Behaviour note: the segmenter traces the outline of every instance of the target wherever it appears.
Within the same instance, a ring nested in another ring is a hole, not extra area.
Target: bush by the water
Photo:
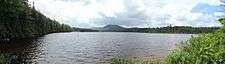
[[[13,60],[17,58],[18,57],[14,55],[9,53],[0,53],[0,64],[15,64],[16,62],[16,61]],[[17,64],[18,64],[19,63],[17,63]]]
[[[219,33],[214,33],[199,35],[199,37],[194,37],[189,40],[180,47],[179,50],[176,50],[169,55],[165,61],[165,63],[170,64],[224,64],[225,62],[225,34],[223,33],[217,32]]]
[[[180,49],[175,50],[167,57],[163,63],[170,64],[224,64],[225,62],[225,37],[224,28],[221,29],[214,33],[202,34],[197,37],[193,37],[189,40],[183,43],[179,48]],[[223,24],[225,24],[225,19],[220,19],[219,21]]]

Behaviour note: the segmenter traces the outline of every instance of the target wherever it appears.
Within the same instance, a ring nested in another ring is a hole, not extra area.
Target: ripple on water
[[[170,50],[174,48],[176,44],[187,39],[191,37],[191,34],[162,34],[140,33],[131,33],[109,32],[81,32],[83,33],[77,32],[72,32],[70,33],[57,33],[51,34],[38,38],[17,41],[13,41],[10,43],[4,44],[0,44],[0,51],[4,53],[14,53],[16,54],[12,54],[21,58],[17,58],[18,62],[22,57],[22,62],[28,62],[40,64],[104,64],[110,61],[110,59],[117,58],[157,58],[164,57]]]

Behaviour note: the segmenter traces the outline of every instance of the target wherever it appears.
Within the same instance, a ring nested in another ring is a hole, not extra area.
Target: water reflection
[[[1,42],[0,48],[1,56],[1,57],[4,56],[3,59],[6,59],[6,62],[12,64],[26,64],[37,63],[37,60],[42,53],[42,46],[43,46],[41,42],[40,43],[41,38],[31,38],[27,39],[23,39],[10,41],[6,42],[5,40],[5,42]]]

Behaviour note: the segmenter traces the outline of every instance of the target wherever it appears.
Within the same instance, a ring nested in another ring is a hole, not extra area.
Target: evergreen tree
[[[25,0],[0,0],[0,35],[0,39],[15,39],[26,38],[35,37],[43,35],[50,33],[59,32],[63,32],[72,31],[72,30],[69,25],[61,24],[54,20],[52,20],[48,18],[39,12],[34,9],[36,8],[31,8],[27,2],[29,1]]]

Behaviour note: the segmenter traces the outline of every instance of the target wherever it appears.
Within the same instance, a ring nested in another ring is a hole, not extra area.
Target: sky
[[[221,17],[225,17],[224,10],[225,8],[222,7],[223,3],[219,0],[29,0],[30,5],[33,1],[36,9],[48,17],[52,19],[54,19],[60,22],[61,23],[67,24],[74,27],[82,27],[84,28],[99,27],[111,24],[114,25],[120,25],[126,27],[161,27],[170,25],[175,26],[185,26],[206,27],[220,26],[222,25],[218,22],[216,20]]]

